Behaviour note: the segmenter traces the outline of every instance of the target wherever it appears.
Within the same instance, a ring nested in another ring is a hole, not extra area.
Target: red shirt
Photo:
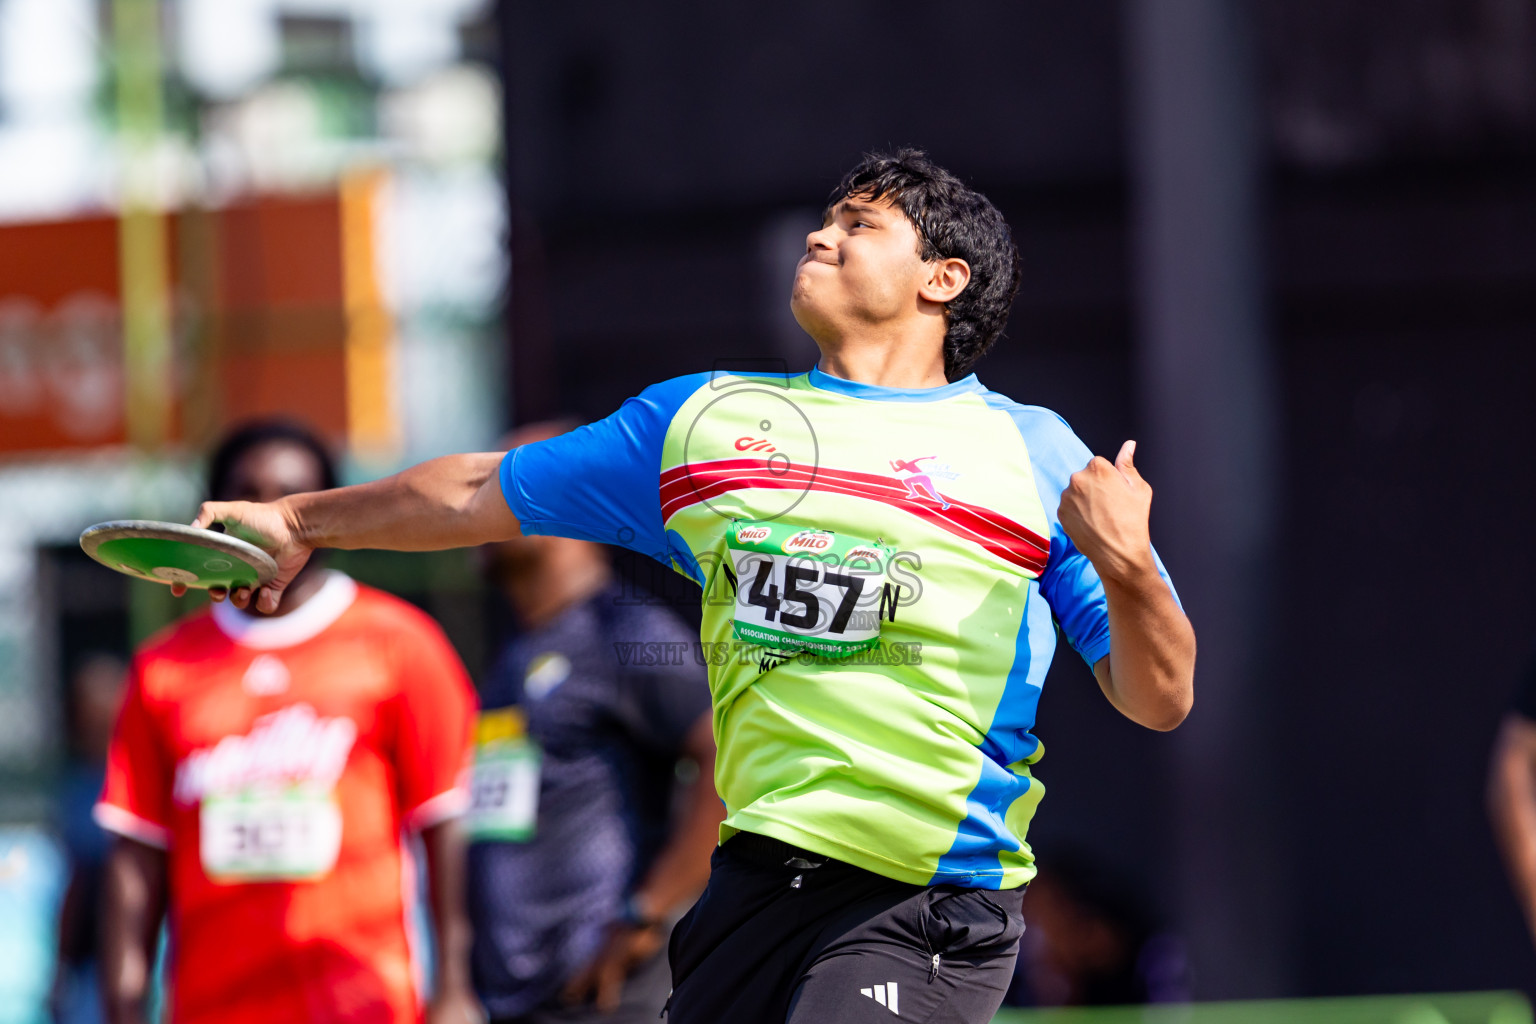
[[[463,667],[435,622],[406,603],[334,573],[303,606],[284,616],[259,620],[224,604],[188,617],[147,643],[137,655],[109,754],[106,785],[95,815],[103,827],[167,850],[173,1017],[177,1023],[268,1024],[273,1021],[415,1022],[422,1016],[406,931],[416,880],[402,836],[460,813],[476,698]]]

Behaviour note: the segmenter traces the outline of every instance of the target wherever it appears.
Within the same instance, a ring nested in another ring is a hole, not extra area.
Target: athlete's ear
[[[933,261],[927,264],[928,275],[918,291],[921,298],[940,304],[948,303],[958,296],[969,283],[971,272],[968,263],[962,259],[953,257]]]

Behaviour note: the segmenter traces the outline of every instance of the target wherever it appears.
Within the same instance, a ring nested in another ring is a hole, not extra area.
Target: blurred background
[[[0,1020],[33,1020],[52,980],[55,924],[93,748],[103,666],[186,607],[87,563],[74,542],[83,526],[110,518],[188,519],[200,495],[200,457],[225,426],[257,412],[301,415],[345,451],[352,481],[447,451],[489,448],[508,426],[561,414],[601,417],[648,383],[733,358],[771,357],[803,370],[815,354],[786,307],[793,267],[832,184],[867,149],[917,144],[989,195],[1010,220],[1025,263],[1024,285],[1004,339],[977,369],[989,388],[1059,411],[1100,454],[1132,436],[1157,497],[1152,529],[1201,637],[1198,709],[1176,734],[1151,734],[1118,717],[1065,645],[1040,705],[1047,799],[1030,839],[1064,873],[1041,887],[1040,916],[1114,904],[1154,949],[1174,992],[1209,999],[1522,988],[1536,993],[1536,956],[1499,866],[1483,807],[1488,748],[1536,637],[1536,475],[1536,0],[1061,0],[928,3],[788,0],[771,6],[493,0],[0,0],[0,915]],[[337,562],[436,614],[475,672],[506,625],[470,557],[359,554]],[[637,583],[686,609],[690,586],[656,565],[628,560]],[[1069,980],[1039,984],[1033,1002],[1080,1000]]]

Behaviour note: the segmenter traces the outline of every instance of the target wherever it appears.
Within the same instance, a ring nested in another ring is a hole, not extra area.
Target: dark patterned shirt
[[[665,841],[680,749],[690,728],[710,707],[708,686],[691,631],[666,610],[625,597],[616,586],[565,612],[546,626],[517,636],[505,649],[480,690],[484,714],[516,707],[526,721],[527,736],[539,749],[538,800],[534,833],[527,842],[473,841],[469,853],[469,907],[474,926],[473,964],[476,988],[492,1017],[517,1016],[553,999],[562,985],[596,953],[605,932]]]

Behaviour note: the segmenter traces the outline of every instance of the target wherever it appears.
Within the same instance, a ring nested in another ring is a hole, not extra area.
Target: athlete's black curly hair
[[[211,500],[223,500],[227,494],[230,476],[237,462],[252,449],[271,443],[286,443],[303,449],[313,456],[320,471],[322,490],[338,486],[338,475],[334,459],[327,446],[312,429],[296,421],[279,418],[264,418],[244,423],[225,436],[209,459],[207,478],[207,493]]]
[[[960,257],[970,266],[971,278],[963,292],[947,304],[947,327],[944,343],[945,374],[951,382],[964,376],[1001,335],[1020,282],[1021,272],[1017,249],[1003,215],[985,197],[936,164],[920,149],[903,148],[891,153],[871,153],[844,177],[828,199],[827,210],[846,198],[888,201],[901,210],[915,228],[920,239],[919,254],[924,261]]]

